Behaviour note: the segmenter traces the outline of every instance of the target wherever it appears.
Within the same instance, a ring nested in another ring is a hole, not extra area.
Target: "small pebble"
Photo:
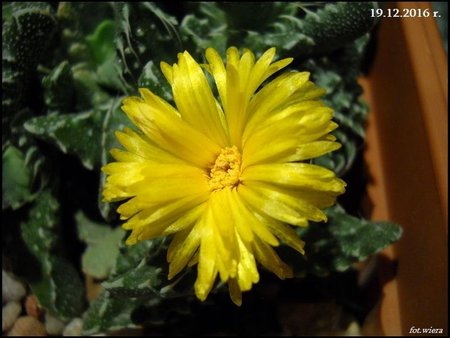
[[[359,324],[355,321],[352,321],[347,328],[344,334],[342,335],[349,336],[361,336],[361,328]]]
[[[19,301],[25,296],[26,292],[25,286],[17,279],[8,273],[2,270],[2,303],[7,303],[11,301]]]
[[[82,327],[83,323],[81,318],[76,318],[67,324],[63,331],[63,336],[79,336],[81,335]]]
[[[51,315],[50,313],[46,312],[45,315],[45,326],[46,330],[49,335],[61,335],[64,329],[65,325],[65,323],[59,319]]]
[[[10,329],[13,325],[15,321],[20,314],[22,309],[20,303],[18,302],[14,302],[14,301],[6,304],[2,309],[2,332],[4,332]]]
[[[17,319],[12,328],[8,333],[8,336],[46,336],[47,334],[43,323],[33,317],[29,316],[22,316]]]
[[[42,309],[39,304],[36,296],[32,294],[31,294],[26,297],[25,304],[25,308],[27,315],[28,315],[37,319],[40,319],[42,313]]]

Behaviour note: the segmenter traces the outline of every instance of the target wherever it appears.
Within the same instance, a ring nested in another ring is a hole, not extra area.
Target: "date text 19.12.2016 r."
[[[425,18],[430,17],[437,18],[435,17],[440,17],[439,11],[431,11],[428,9],[405,8],[401,9],[395,8],[388,8],[386,9],[378,8],[376,9],[371,9],[371,17],[379,17],[396,18],[421,17]]]

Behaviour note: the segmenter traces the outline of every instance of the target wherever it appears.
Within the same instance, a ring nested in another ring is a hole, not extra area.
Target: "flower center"
[[[219,155],[216,160],[214,165],[209,174],[209,185],[212,190],[219,190],[228,186],[236,186],[239,181],[240,170],[241,160],[241,155],[238,150],[236,146],[231,147],[226,147],[222,149]]]

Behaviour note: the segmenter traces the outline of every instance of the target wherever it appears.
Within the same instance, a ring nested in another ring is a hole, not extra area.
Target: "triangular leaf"
[[[108,291],[105,291],[92,302],[88,310],[84,315],[83,326],[83,335],[92,335],[100,332],[103,333],[110,331],[128,328],[134,328],[138,326],[131,319],[132,312],[142,303],[142,300],[130,298],[126,300],[113,298]]]
[[[21,234],[24,245],[20,242],[15,248],[16,256],[12,258],[16,265],[15,271],[28,282],[33,293],[38,298],[40,305],[61,319],[66,320],[80,315],[84,306],[84,287],[78,273],[69,261],[63,257],[60,248],[61,243],[58,231],[59,225],[59,204],[55,197],[48,191],[44,191],[38,197],[29,211],[28,217],[20,224]]]
[[[9,207],[16,209],[28,202],[32,200],[34,196],[31,191],[31,173],[25,163],[25,159],[24,155],[20,150],[13,146],[8,146],[2,155],[2,209]]]
[[[82,256],[82,270],[87,274],[97,279],[103,279],[107,278],[116,261],[116,258],[119,253],[119,245],[124,236],[125,231],[120,228],[111,229],[107,224],[96,223],[86,218],[86,217],[81,211],[76,214],[77,228],[79,237],[87,243],[87,247]]]
[[[26,130],[34,135],[52,143],[65,153],[77,155],[87,169],[92,169],[99,166],[100,155],[100,147],[102,132],[102,119],[103,121],[102,111],[98,110],[96,111],[91,111],[80,114],[67,114],[63,115],[53,114],[34,118],[26,122],[25,126]]]
[[[397,224],[390,222],[373,222],[355,217],[347,214],[341,207],[337,206],[332,208],[327,209],[328,223],[311,223],[307,229],[297,229],[300,236],[305,242],[305,256],[292,254],[291,250],[285,247],[281,248],[282,254],[294,267],[298,276],[302,276],[307,273],[311,273],[322,276],[328,275],[331,271],[344,271],[350,268],[353,263],[363,261],[371,255],[375,254],[398,240],[402,234],[402,228]]]
[[[166,241],[154,240],[151,243],[151,247],[146,253],[137,266],[129,268],[126,272],[111,277],[102,284],[105,289],[111,292],[114,297],[134,297],[149,298],[160,297],[165,298],[180,297],[193,294],[193,286],[194,279],[185,275],[189,274],[189,268],[184,274],[173,280],[168,280],[168,274],[166,256],[167,246]]]

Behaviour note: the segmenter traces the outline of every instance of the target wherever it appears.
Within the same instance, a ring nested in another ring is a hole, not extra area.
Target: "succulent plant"
[[[83,315],[85,335],[144,325],[167,333],[200,332],[193,325],[208,311],[217,311],[217,304],[222,304],[223,288],[218,284],[212,299],[200,304],[192,295],[193,274],[191,270],[173,281],[168,281],[165,260],[167,241],[163,239],[148,241],[132,246],[124,245],[125,231],[120,228],[114,205],[103,203],[99,194],[105,179],[99,168],[110,160],[109,149],[119,146],[113,133],[131,124],[119,108],[123,97],[137,93],[138,87],[146,87],[167,100],[172,101],[172,95],[159,68],[160,61],[174,62],[179,51],[188,50],[199,61],[206,47],[213,47],[223,54],[229,45],[252,49],[258,55],[270,47],[276,47],[278,55],[295,57],[293,68],[310,71],[315,82],[327,90],[326,101],[335,111],[335,119],[342,127],[335,135],[343,145],[342,149],[315,160],[346,179],[359,156],[364,140],[364,123],[369,108],[359,99],[362,91],[357,82],[371,29],[376,23],[369,13],[378,4],[374,2],[348,3],[296,2],[224,3],[204,2],[182,3],[131,3],[11,2],[2,4],[3,45],[2,62],[2,157],[3,161],[2,206],[4,220],[2,241],[4,264],[25,280],[44,308],[63,321]],[[401,228],[393,223],[384,222],[376,223],[352,216],[341,207],[328,209],[329,223],[298,230],[308,241],[311,253],[307,258],[286,256],[293,266],[297,279],[311,274],[322,276],[345,270],[397,240],[401,234]],[[87,302],[83,278],[85,274],[101,280],[104,291],[93,301]],[[261,301],[255,298],[250,308],[257,309]],[[244,325],[256,327],[256,316]],[[357,213],[357,205],[348,206]]]

